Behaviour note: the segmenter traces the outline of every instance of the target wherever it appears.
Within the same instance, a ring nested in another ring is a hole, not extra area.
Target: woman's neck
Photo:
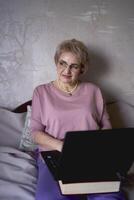
[[[66,84],[62,83],[58,78],[56,81],[56,83],[57,87],[61,90],[71,95],[72,95],[72,94],[76,89],[78,86],[79,82],[77,80],[75,83],[71,84]]]

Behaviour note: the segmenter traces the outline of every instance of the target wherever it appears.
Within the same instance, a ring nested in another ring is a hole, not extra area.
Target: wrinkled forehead
[[[65,51],[63,52],[59,55],[59,56],[58,60],[62,60],[66,62],[67,63],[72,64],[70,63],[79,64],[81,63],[80,55],[79,57],[76,53],[71,52],[67,51],[69,52]]]

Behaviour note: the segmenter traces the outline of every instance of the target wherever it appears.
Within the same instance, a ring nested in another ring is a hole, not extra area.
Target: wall
[[[100,86],[104,91],[107,101],[119,100],[123,100],[129,103],[133,106],[134,88],[134,80],[133,76],[134,72],[134,0],[87,0],[32,0],[0,0],[0,106],[13,109],[18,105],[30,99],[31,99],[33,90],[36,85],[53,80],[56,76],[55,65],[54,66],[53,56],[58,43],[65,39],[72,38],[76,38],[81,40],[87,44],[91,57],[91,65],[87,75],[84,79],[92,81],[100,85]]]

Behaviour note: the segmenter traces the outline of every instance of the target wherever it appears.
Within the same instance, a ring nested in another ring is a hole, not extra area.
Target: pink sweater
[[[111,126],[106,108],[101,91],[97,86],[89,82],[85,83],[84,82],[79,85],[72,96],[61,91],[57,88],[51,82],[46,84],[41,85],[35,88],[33,95],[32,102],[31,130],[32,132],[39,131],[45,131],[56,138],[63,139],[67,131],[80,130],[87,130],[111,128]]]

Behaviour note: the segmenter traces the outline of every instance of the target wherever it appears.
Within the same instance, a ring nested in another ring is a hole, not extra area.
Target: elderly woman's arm
[[[106,103],[101,91],[99,87],[96,92],[96,103],[98,111],[99,119],[99,125],[101,129],[111,129],[112,127],[109,114],[107,111]]]
[[[109,115],[106,108],[106,104],[104,110],[101,121],[101,129],[111,129],[112,127]]]
[[[61,151],[62,149],[63,143],[64,142],[49,135],[49,134],[42,131],[38,131],[33,133],[33,138],[34,142],[40,146],[40,147],[49,149],[50,150],[56,150]]]
[[[43,108],[41,107],[43,107],[41,103],[40,98],[42,98],[42,91],[38,90],[38,88],[37,87],[34,91],[32,101],[32,107],[31,120],[30,127],[32,135],[32,137],[35,143],[40,147],[45,149],[56,150],[61,151],[63,145],[63,141],[60,140],[55,138],[51,135],[49,133],[45,132],[45,126],[42,122],[41,117],[41,111]],[[44,111],[45,113],[45,110]]]

